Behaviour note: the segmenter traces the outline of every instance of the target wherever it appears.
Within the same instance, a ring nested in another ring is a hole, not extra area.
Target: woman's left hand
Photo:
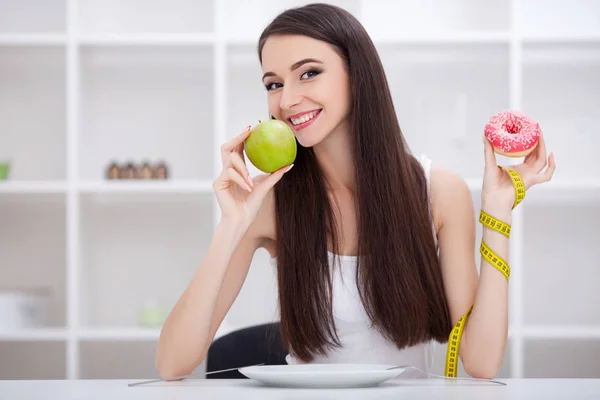
[[[482,203],[490,203],[503,205],[511,209],[515,199],[515,190],[512,181],[507,172],[499,168],[496,159],[492,144],[488,139],[484,137],[485,166],[482,193]],[[509,167],[519,173],[524,184],[526,191],[534,185],[549,181],[553,176],[555,168],[554,152],[547,159],[546,148],[543,133],[541,131],[539,141],[536,147],[530,154],[526,156],[523,163],[516,165],[510,165]],[[542,174],[542,172],[547,165],[548,168]]]

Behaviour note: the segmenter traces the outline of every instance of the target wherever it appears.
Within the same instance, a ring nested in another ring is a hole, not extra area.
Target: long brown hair
[[[412,155],[400,129],[383,67],[374,45],[359,21],[348,12],[336,6],[324,4],[312,4],[286,10],[275,18],[261,34],[258,46],[259,59],[262,64],[262,48],[270,35],[295,34],[304,35],[329,43],[342,58],[349,76],[352,96],[350,118],[352,149],[355,161],[357,230],[358,236],[357,279],[360,296],[373,327],[400,349],[433,339],[445,344],[452,326],[434,237],[426,176],[418,160]],[[281,336],[291,354],[306,362],[311,361],[315,354],[326,354],[331,348],[341,346],[332,315],[332,284],[327,244],[331,240],[334,255],[338,254],[337,225],[333,206],[328,199],[327,186],[312,149],[299,146],[293,168],[275,187],[276,211],[276,243]]]

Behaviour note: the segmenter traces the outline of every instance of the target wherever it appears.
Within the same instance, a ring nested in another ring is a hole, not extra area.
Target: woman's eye
[[[321,71],[315,69],[311,69],[302,74],[301,77],[305,77],[307,79],[318,75]]]
[[[277,88],[278,88],[280,84],[276,82],[273,82],[266,85],[265,86],[267,90],[267,91],[276,89]]]

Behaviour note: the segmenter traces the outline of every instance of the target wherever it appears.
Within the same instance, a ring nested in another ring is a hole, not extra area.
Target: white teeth
[[[295,125],[297,125],[305,122],[313,118],[317,115],[318,111],[316,111],[308,114],[306,114],[298,118],[291,118],[292,123]]]

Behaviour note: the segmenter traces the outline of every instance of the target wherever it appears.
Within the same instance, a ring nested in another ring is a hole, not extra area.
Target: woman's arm
[[[240,290],[248,271],[254,253],[258,246],[257,240],[250,230],[246,234],[236,226],[222,221],[217,227],[205,257],[182,295],[169,315],[161,331],[156,354],[156,367],[161,378],[170,378],[178,376],[189,375],[204,359],[215,334],[223,319]]]
[[[502,364],[508,335],[508,281],[501,271],[481,256],[479,280],[476,273],[475,252],[480,246],[475,243],[475,214],[470,191],[464,180],[443,167],[433,166],[431,176],[433,210],[440,248],[441,267],[452,320],[454,324],[473,306],[472,311],[464,326],[459,352],[465,371],[473,377],[490,378],[496,375]],[[482,138],[484,145],[485,165],[481,199],[481,209],[499,221],[511,225],[511,211],[522,199],[517,193],[523,194],[533,186],[550,181],[556,168],[554,153],[547,156],[544,135],[540,130],[539,144],[520,164],[509,166],[518,179],[515,184],[503,168],[498,168],[494,150],[489,140]],[[482,239],[490,250],[505,261],[509,260],[509,238],[484,225]]]
[[[502,364],[506,346],[508,331],[508,284],[506,279],[497,269],[481,256],[480,273],[478,278],[474,254],[479,254],[479,243],[475,243],[475,212],[470,191],[464,180],[444,167],[433,165],[431,175],[431,187],[434,217],[437,226],[442,272],[453,325],[457,322],[473,304],[473,309],[464,327],[459,353],[465,372],[473,377],[484,378],[491,378],[496,375]],[[497,232],[483,227],[483,239],[490,248],[503,259],[508,261],[508,238]],[[511,224],[511,209],[505,205],[505,201],[496,203],[491,199],[481,206],[485,212],[506,223]]]

